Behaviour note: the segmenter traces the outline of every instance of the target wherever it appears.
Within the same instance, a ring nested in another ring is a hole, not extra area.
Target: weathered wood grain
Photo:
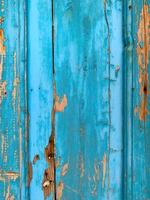
[[[17,1],[15,0],[8,1],[6,0],[1,0],[0,3],[0,70],[0,144],[1,148],[0,155],[0,199],[26,199],[27,197],[26,183],[27,177],[26,169],[27,157],[27,128],[26,124],[27,120],[26,91],[26,78],[25,51],[26,53],[25,44],[25,4],[24,0]]]
[[[149,107],[150,103],[149,92],[149,75],[150,71],[149,56],[149,43],[150,39],[149,34],[150,15],[149,8],[150,1],[140,1],[125,1],[124,7],[125,11],[125,20],[124,18],[125,26],[125,55],[124,60],[125,66],[124,70],[125,74],[125,80],[124,78],[125,88],[124,87],[125,94],[124,99],[126,99],[124,108],[125,113],[124,117],[125,123],[124,129],[125,129],[125,153],[124,157],[125,161],[125,188],[124,199],[133,199],[137,200],[142,199],[150,199],[150,189],[149,185],[150,175],[150,147],[149,149],[150,142],[150,138],[149,134],[150,126]]]
[[[57,192],[61,191],[61,199],[104,199],[122,199],[122,5],[121,1],[92,1],[88,0],[84,1],[61,1],[54,0],[54,7],[55,35],[55,72],[57,95],[61,98],[66,94],[67,101],[67,105],[64,111],[56,114],[56,150],[57,158],[61,162],[56,170],[57,178]],[[63,172],[66,165],[65,173]]]
[[[0,0],[0,148],[0,199],[11,200],[46,199],[63,200],[106,200],[120,200],[124,199],[131,200],[150,200],[150,147],[150,122],[150,100],[149,77],[150,69],[149,65],[150,43],[150,23],[149,0],[122,1],[118,0],[86,0],[82,1],[78,0],[41,0],[28,1],[22,0]]]

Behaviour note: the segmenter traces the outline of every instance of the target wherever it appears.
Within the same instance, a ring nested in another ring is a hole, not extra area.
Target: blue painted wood
[[[92,1],[88,0],[84,1],[54,1],[55,31],[55,71],[57,94],[61,99],[65,93],[68,103],[63,113],[56,113],[56,146],[57,158],[60,159],[60,164],[57,170],[57,192],[62,191],[62,199],[117,199],[122,199],[122,133],[122,41],[122,1]],[[64,176],[64,171],[67,165],[67,169]]]
[[[126,147],[124,156],[125,160],[125,193],[124,195],[125,199],[133,199],[137,200],[142,199],[149,199],[150,197],[149,177],[150,175],[149,171],[150,167],[150,150],[149,146],[150,142],[149,129],[150,131],[149,114],[149,107],[150,103],[149,94],[149,55],[149,26],[150,20],[149,5],[150,1],[125,1],[124,10],[125,8],[125,31],[125,55],[124,59],[125,63],[125,89],[124,87],[126,103],[125,104],[125,114],[124,119],[126,120],[125,127],[126,131],[125,146]]]
[[[51,113],[53,102],[53,98],[52,65],[52,43],[51,26],[52,28],[51,20],[51,2],[46,0],[42,1],[38,0],[28,1],[28,99],[29,121],[29,149],[30,161],[32,164],[32,180],[30,184],[30,199],[35,199],[40,200],[44,198],[42,187],[42,183],[45,169],[47,169],[48,165],[45,158],[44,152],[48,142],[51,132]],[[34,158],[37,154],[39,156],[39,160],[34,165],[33,162]]]
[[[0,154],[0,200],[7,199],[27,199],[27,158],[28,153],[27,144],[27,124],[26,83],[26,67],[25,62],[26,58],[25,37],[26,32],[25,13],[25,1],[23,0],[18,1],[14,0],[9,1],[5,0],[0,2],[0,145],[1,149]]]
[[[149,25],[150,21],[149,6],[149,0],[124,1],[116,0],[93,1],[89,0],[81,1],[67,0],[57,1],[37,0],[31,1],[1,0],[0,7],[0,144],[1,148],[0,159],[0,199],[34,199],[39,200],[43,199],[100,200],[110,199],[120,200],[124,199],[131,200],[145,200],[150,199],[150,189],[149,185],[150,175],[149,171],[150,167],[150,139],[149,132],[150,128],[149,117],[150,104],[149,93]]]

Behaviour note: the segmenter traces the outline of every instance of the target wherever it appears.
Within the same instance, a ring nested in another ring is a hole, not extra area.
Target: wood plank
[[[27,171],[27,140],[25,139],[27,136],[26,128],[27,116],[26,95],[25,97],[26,89],[26,85],[25,44],[25,4],[24,0],[17,1],[13,0],[8,1],[6,0],[1,0],[0,3],[0,134],[0,144],[1,148],[0,157],[0,199],[27,199],[26,177]]]
[[[149,89],[149,74],[150,70],[149,57],[149,31],[150,17],[149,9],[150,1],[137,1],[139,0],[131,2],[125,2],[124,8],[126,11],[125,23],[126,33],[125,38],[126,44],[126,48],[125,50],[126,54],[124,59],[127,61],[125,68],[127,70],[126,77],[126,93],[125,98],[127,99],[126,104],[126,124],[125,128],[128,127],[126,133],[125,144],[127,148],[125,152],[125,156],[127,159],[125,160],[126,168],[125,178],[126,182],[125,188],[125,198],[138,200],[139,199],[150,199],[150,190],[149,183],[150,175],[149,171],[150,167],[150,150],[149,146],[150,142],[150,138],[149,134],[150,130],[149,104],[150,106]]]
[[[45,149],[49,142],[49,138],[51,134],[51,113],[53,105],[53,84],[52,55],[52,25],[51,12],[52,14],[51,5],[51,1],[44,0],[42,1],[37,0],[31,1],[29,0],[28,3],[28,107],[30,119],[29,122],[29,138],[30,140],[29,144],[30,166],[32,172],[30,176],[30,199],[34,199],[38,200],[44,199],[44,188],[45,190],[45,196],[49,196],[46,194],[50,194],[50,197],[46,199],[52,199],[52,193],[47,185],[53,184],[49,175],[46,175],[44,180],[44,174],[45,170],[49,168],[45,155]],[[50,171],[53,172],[53,169]]]
[[[122,27],[122,1],[93,1],[88,0],[84,1],[68,1],[64,0],[60,1],[54,0],[55,41],[55,74],[57,94],[60,99],[60,106],[64,103],[64,95],[66,95],[67,101],[67,105],[62,112],[56,113],[56,152],[59,165],[56,170],[57,178],[57,199],[89,199],[122,199],[122,106]]]

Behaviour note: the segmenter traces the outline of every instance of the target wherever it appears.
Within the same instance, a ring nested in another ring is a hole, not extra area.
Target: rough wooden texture
[[[149,1],[134,0],[83,0],[0,0],[0,148],[0,200],[40,200],[44,199],[53,200],[150,200],[150,134],[150,96],[149,77],[150,69],[149,64],[150,44],[150,22]]]
[[[15,0],[1,0],[0,3],[0,70],[0,148],[1,146],[0,155],[0,199],[10,200],[17,199],[27,199],[27,189],[26,191],[27,183],[27,157],[28,153],[27,144],[27,121],[26,90],[26,67],[25,63],[26,57],[25,34],[26,34],[25,13],[25,4],[24,0],[17,1]]]
[[[124,195],[125,199],[130,199],[141,200],[150,199],[150,181],[150,137],[149,133],[150,131],[150,111],[149,113],[150,105],[150,100],[149,96],[150,92],[149,81],[150,65],[149,61],[150,39],[150,14],[149,9],[150,1],[142,1],[138,0],[136,1],[124,1],[124,18],[125,16],[124,23],[124,37],[125,51],[124,61],[125,65],[124,72],[125,76],[124,83],[124,115],[124,121],[125,139],[124,145],[125,149],[124,160],[125,166],[124,170],[125,178],[125,185]]]
[[[88,0],[83,1],[63,0],[62,1],[54,0],[54,16],[55,38],[54,42],[55,50],[55,73],[57,93],[61,99],[65,94],[67,98],[67,105],[63,112],[56,114],[56,151],[57,157],[60,161],[60,166],[56,169],[57,181],[57,187],[63,182],[63,188],[61,193],[62,199],[70,199],[74,200],[83,199],[87,200],[106,199],[122,199],[122,114],[122,21],[122,5],[121,1],[94,1]],[[63,176],[61,172],[63,168],[67,163],[67,172]]]

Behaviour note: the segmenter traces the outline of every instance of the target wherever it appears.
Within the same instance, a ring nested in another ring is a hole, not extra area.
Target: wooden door
[[[149,1],[133,0],[106,0],[102,1],[98,0],[32,0],[0,0],[0,137],[0,144],[1,148],[0,159],[0,200],[40,200],[44,199],[73,200],[150,200],[150,119],[149,115],[150,109],[150,93],[149,80],[150,66],[149,62],[150,22]]]

